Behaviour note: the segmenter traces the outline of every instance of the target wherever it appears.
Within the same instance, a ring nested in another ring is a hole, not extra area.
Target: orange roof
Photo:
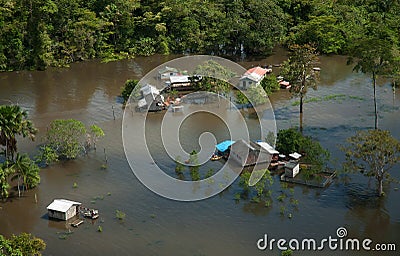
[[[246,71],[247,72],[243,75],[257,74],[259,76],[264,76],[269,70],[259,67],[256,67],[252,68]]]

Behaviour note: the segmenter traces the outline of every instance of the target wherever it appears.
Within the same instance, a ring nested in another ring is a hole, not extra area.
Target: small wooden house
[[[179,71],[175,68],[166,66],[165,67],[159,70],[158,71],[158,78],[162,80],[166,80],[171,79],[169,78],[173,76],[177,76],[179,75]]]
[[[202,76],[198,75],[188,76],[190,75],[179,75],[175,76],[171,76],[168,81],[165,82],[167,88],[171,90],[184,91],[193,90],[193,86],[194,84],[199,82],[202,80]]]
[[[243,167],[249,166],[262,163],[268,163],[271,159],[271,155],[260,145],[256,143],[252,142],[247,142],[243,140],[238,140],[230,146],[230,157],[238,163]]]
[[[300,170],[299,165],[299,163],[295,161],[290,161],[285,164],[285,176],[288,177],[293,178],[298,174]]]
[[[165,109],[164,99],[163,95],[161,95],[159,90],[155,87],[149,84],[147,84],[141,88],[140,91],[143,98],[138,101],[138,104],[137,109],[140,111],[148,110],[150,112],[160,111]]]
[[[51,204],[47,206],[48,214],[49,218],[51,218],[63,220],[67,220],[75,216],[79,213],[79,208],[81,204],[81,203],[64,199],[55,199]]]
[[[273,71],[270,69],[265,69],[261,67],[255,67],[248,70],[244,73],[240,79],[239,84],[239,88],[242,89],[246,90],[247,89],[251,86],[260,84],[260,83],[263,79],[267,73],[271,73]]]

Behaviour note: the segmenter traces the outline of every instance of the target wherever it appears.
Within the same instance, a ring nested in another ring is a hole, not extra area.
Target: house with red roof
[[[246,89],[253,85],[257,85],[260,84],[260,83],[267,73],[271,73],[272,71],[272,69],[265,69],[261,67],[257,66],[259,67],[255,67],[248,70],[243,74],[239,81],[239,88],[244,89]]]

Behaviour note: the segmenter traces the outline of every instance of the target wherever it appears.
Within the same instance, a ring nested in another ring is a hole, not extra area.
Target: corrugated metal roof
[[[64,199],[55,199],[51,204],[47,206],[48,211],[49,210],[52,210],[61,212],[65,212],[69,209],[74,205],[81,205],[81,203]]]
[[[227,140],[225,141],[224,141],[216,145],[217,150],[221,152],[224,152],[234,143],[236,142],[231,140]]]
[[[271,69],[266,69],[259,67],[255,67],[248,70],[247,70],[241,78],[242,79],[247,78],[252,80],[258,82],[265,76],[265,74],[272,71]]]
[[[261,76],[265,75],[268,71],[269,70],[259,67],[256,67],[252,68],[246,71],[245,75],[252,74],[256,74],[260,76]]]
[[[258,144],[263,148],[270,154],[279,154],[279,152],[266,142],[257,142],[257,144]]]

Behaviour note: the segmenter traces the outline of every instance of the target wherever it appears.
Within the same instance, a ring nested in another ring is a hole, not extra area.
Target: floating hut
[[[295,161],[290,161],[285,164],[285,176],[288,177],[293,178],[298,174],[300,170],[299,165],[299,163]]]
[[[255,67],[248,70],[244,73],[240,79],[239,84],[239,88],[245,90],[251,86],[260,84],[260,83],[267,73],[271,73],[272,71],[272,69],[265,69],[261,67]]]
[[[64,199],[55,199],[51,204],[47,206],[48,214],[49,218],[53,218],[63,220],[67,220],[75,216],[79,213],[79,208],[81,204],[81,203]]]
[[[160,111],[165,109],[164,101],[164,97],[161,95],[159,90],[155,87],[149,84],[144,85],[140,90],[142,97],[143,98],[138,101],[137,110],[142,111],[147,110],[150,112]]]
[[[198,75],[188,76],[190,75],[179,75],[175,76],[171,76],[169,77],[169,81],[165,82],[168,90],[187,91],[193,90],[193,83],[196,83],[201,81],[202,80],[202,76]]]
[[[180,75],[178,69],[171,67],[166,66],[163,68],[158,70],[158,78],[162,80],[167,80],[171,78],[169,77],[176,76]]]
[[[230,146],[230,157],[238,163],[243,167],[251,166],[257,164],[270,162],[273,156],[266,150],[261,146],[257,143],[251,142],[247,142],[243,140],[239,140]]]

